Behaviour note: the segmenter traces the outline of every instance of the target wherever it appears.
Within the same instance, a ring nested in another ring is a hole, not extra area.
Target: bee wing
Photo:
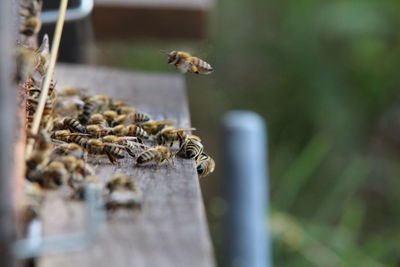
[[[192,64],[193,63],[187,62],[181,62],[183,63],[179,63],[177,66],[177,67],[180,71],[182,73],[186,73],[190,68],[191,70]]]

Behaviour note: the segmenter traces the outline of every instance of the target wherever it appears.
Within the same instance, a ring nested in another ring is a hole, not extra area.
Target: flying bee
[[[42,8],[42,1],[33,0],[28,3],[21,3],[20,6],[25,9],[19,13],[20,15],[24,17],[24,20],[22,28],[20,29],[20,33],[24,34],[26,36],[31,36],[36,34],[40,31],[42,23],[41,22],[40,15]]]
[[[141,153],[138,157],[136,161],[137,165],[141,166],[152,163],[156,163],[157,166],[161,163],[165,161],[169,162],[170,164],[174,165],[173,160],[173,154],[170,149],[169,147],[163,146],[156,146],[156,147],[148,149]]]
[[[122,174],[115,174],[111,180],[107,182],[106,187],[109,192],[107,200],[105,204],[106,209],[110,211],[114,211],[119,208],[134,209],[141,209],[142,203],[142,192],[140,188],[133,177],[128,177]]]
[[[214,172],[215,166],[215,162],[210,156],[203,152],[202,152],[196,161],[197,165],[197,172],[200,177],[204,177]]]
[[[167,120],[159,121],[150,120],[146,122],[144,122],[139,124],[141,128],[151,135],[155,135],[159,132],[165,127],[174,125],[175,124],[171,121]]]
[[[168,64],[172,64],[183,73],[190,72],[198,74],[209,74],[213,72],[213,69],[210,64],[197,57],[195,57],[186,52],[178,51],[173,51],[168,54]]]
[[[203,146],[199,137],[194,135],[189,135],[186,139],[177,153],[177,155],[181,156],[185,158],[189,158],[189,159],[198,157],[203,151]]]
[[[185,141],[187,137],[187,131],[192,130],[196,130],[193,128],[184,129],[180,128],[178,129],[171,127],[167,127],[163,129],[156,135],[156,140],[159,145],[165,145],[169,144],[171,146],[177,141],[179,142],[179,146],[180,148]]]
[[[66,128],[67,128],[72,132],[86,133],[86,131],[85,127],[81,125],[81,124],[77,119],[70,117],[66,117],[63,119],[63,123],[65,127]]]

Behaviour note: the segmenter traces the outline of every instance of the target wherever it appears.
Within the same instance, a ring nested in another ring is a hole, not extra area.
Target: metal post
[[[266,126],[264,121],[257,113],[245,111],[231,111],[223,117],[223,133],[222,137],[223,151],[223,167],[224,175],[223,179],[224,196],[227,206],[224,225],[223,267],[271,267],[271,260],[268,228],[268,192]]]
[[[17,15],[12,11],[16,11],[12,7],[14,1],[0,1],[0,94],[0,123],[3,127],[0,127],[0,260],[1,266],[14,266],[15,263],[10,250],[16,233],[14,221],[14,209],[12,199],[13,190],[11,177],[13,161],[13,149],[14,137],[16,133],[15,129],[17,96],[17,88],[12,82],[12,76],[14,72],[14,63],[13,56],[15,52],[13,48],[14,40],[13,42],[14,17]]]

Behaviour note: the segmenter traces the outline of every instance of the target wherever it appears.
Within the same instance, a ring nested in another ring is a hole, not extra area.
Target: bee
[[[86,133],[86,129],[85,128],[78,120],[71,117],[66,117],[63,119],[63,123],[65,127],[66,128],[67,128],[72,132]]]
[[[213,69],[210,64],[197,57],[195,57],[186,52],[178,51],[173,51],[168,54],[168,64],[172,64],[183,73],[190,72],[198,74],[209,74],[213,72]]]
[[[87,123],[92,115],[93,114],[100,111],[108,109],[112,101],[110,97],[103,95],[95,95],[84,100],[85,104],[84,104],[82,113],[78,116],[79,121],[83,124],[87,124]]]
[[[62,162],[54,161],[49,164],[49,165],[45,167],[41,173],[40,177],[37,177],[36,182],[38,182],[42,187],[52,189],[57,188],[64,184],[68,179],[69,177],[69,173],[65,166]]]
[[[116,111],[112,110],[107,110],[102,113],[103,118],[106,120],[106,121],[108,125],[112,126],[113,121],[117,118],[118,114]]]
[[[186,131],[190,130],[194,130],[194,128],[184,129],[178,129],[171,127],[167,127],[163,129],[156,135],[156,140],[159,145],[165,145],[169,144],[172,148],[172,146],[177,140],[179,143],[179,147],[183,146],[182,145],[185,141],[187,137],[187,135]]]
[[[82,200],[86,198],[85,193],[86,187],[88,184],[93,185],[99,188],[101,187],[101,182],[97,176],[92,175],[90,176],[86,176],[85,178],[78,182],[76,182],[73,184],[72,185],[73,192],[71,196],[72,199],[77,199]]]
[[[111,120],[110,126],[113,127],[123,124],[127,121],[128,117],[128,116],[124,114],[120,114],[122,115],[118,115],[112,122]]]
[[[136,161],[137,165],[140,166],[145,165],[151,163],[156,163],[158,167],[158,165],[163,162],[166,161],[173,165],[174,165],[173,160],[173,155],[169,147],[163,146],[156,146],[156,147],[148,149],[141,153],[138,157]]]
[[[68,87],[69,88],[65,88],[59,91],[58,92],[58,96],[61,97],[77,97],[82,99],[87,98],[88,94],[88,90],[84,88]]]
[[[47,34],[45,34],[43,38],[42,42],[40,46],[37,50],[37,62],[38,62],[35,68],[39,75],[34,75],[34,79],[37,81],[41,82],[42,78],[45,74],[47,72],[48,64],[49,66],[50,55],[49,42],[49,38]]]
[[[138,138],[139,139],[149,139],[149,137],[148,133],[139,126],[135,125],[130,125],[125,129],[127,130],[126,135],[129,136],[133,136]]]
[[[27,122],[27,127],[29,130],[32,126],[32,125],[37,108],[39,104],[39,103],[38,99],[28,98],[26,103],[26,107],[27,115],[26,114]],[[49,121],[53,111],[53,102],[50,98],[46,98],[45,104],[42,115],[41,124],[42,128],[46,128],[46,126]]]
[[[135,112],[136,114],[135,108],[128,106],[119,106],[115,108],[115,111],[120,115],[130,115],[134,116]]]
[[[128,135],[128,129],[123,125],[119,125],[114,127],[109,130],[109,134],[119,136],[123,136]]]
[[[38,53],[33,49],[29,47],[23,46],[22,45],[18,47],[16,58],[16,81],[19,83],[25,81],[30,77],[31,77],[40,63],[40,57]]]
[[[133,121],[131,122],[136,123],[141,123],[149,121],[150,119],[149,115],[148,115],[145,113],[139,112],[135,112],[133,116]]]
[[[103,127],[107,127],[108,125],[107,121],[103,115],[99,113],[96,113],[92,115],[88,121],[88,124],[91,125],[98,125]]]
[[[76,133],[72,133],[68,130],[57,130],[59,131],[54,131],[51,136],[51,138],[57,140],[69,143],[75,143],[85,148],[85,146],[87,142],[88,139],[87,134]]]
[[[19,32],[26,36],[31,36],[37,34],[40,30],[42,25],[40,17],[40,15],[42,8],[42,1],[33,0],[28,3],[21,3],[20,6],[25,9],[19,13],[20,15],[24,17],[24,21],[22,27]]]
[[[149,121],[142,123],[139,124],[141,128],[151,135],[155,135],[159,132],[164,128],[168,126],[172,126],[174,123],[171,121],[167,120],[159,121],[149,120]]]
[[[136,156],[133,151],[137,150],[138,148],[143,146],[143,144],[139,143],[137,138],[133,137],[118,137],[114,135],[107,135],[102,138],[102,141],[105,143],[112,143],[117,144],[123,147],[124,147],[128,154],[132,157],[136,157]],[[135,138],[133,142],[131,138]]]
[[[104,128],[99,125],[94,124],[92,125],[87,125],[86,128],[86,132],[92,136],[93,137],[99,137],[109,135],[112,130],[112,128]]]
[[[141,209],[142,203],[142,192],[140,188],[136,183],[133,177],[128,177],[122,174],[115,174],[111,180],[107,182],[106,187],[109,192],[107,200],[105,204],[106,209],[110,211],[114,211],[119,208],[136,209]]]
[[[123,147],[113,144],[108,144],[101,141],[103,140],[97,139],[88,139],[84,147],[86,148],[89,154],[98,155],[103,154],[107,155],[108,158],[112,164],[115,164],[117,160],[125,157],[125,151]]]
[[[197,172],[200,177],[204,177],[214,172],[215,166],[215,162],[210,156],[203,152],[202,152],[196,161],[197,164],[196,169],[197,167]]]
[[[73,143],[64,143],[60,144],[54,149],[52,153],[56,155],[69,155],[73,156],[77,158],[82,158],[84,153],[83,147],[80,146],[80,145]]]
[[[50,138],[47,132],[43,130],[42,130],[35,136],[32,137],[36,139],[36,144],[34,149],[31,155],[27,160],[26,162],[27,166],[27,173],[28,175],[31,170],[34,170],[47,165],[50,160],[50,156],[52,149],[53,146],[50,140]]]
[[[191,135],[186,138],[180,149],[177,154],[185,158],[189,158],[189,159],[198,157],[203,151],[203,146],[199,137],[194,135]]]

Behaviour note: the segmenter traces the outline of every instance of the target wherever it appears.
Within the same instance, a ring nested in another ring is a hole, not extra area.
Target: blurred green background
[[[201,180],[213,240],[218,260],[221,258],[221,220],[224,210],[224,202],[220,195],[220,189],[223,185],[218,167],[219,123],[220,116],[229,109],[245,109],[257,111],[267,120],[269,131],[270,182],[271,192],[271,230],[273,238],[273,254],[275,266],[400,266],[400,107],[399,103],[400,21],[400,1],[338,0],[334,1],[302,0],[270,1],[260,0],[218,0],[210,18],[210,37],[204,41],[184,41],[134,40],[122,42],[100,43],[98,47],[99,64],[138,70],[176,72],[174,68],[166,64],[166,57],[158,50],[181,50],[190,52],[214,65],[215,72],[208,76],[186,75],[192,122],[197,134],[202,137],[209,153],[216,158],[217,166],[215,174]]]

